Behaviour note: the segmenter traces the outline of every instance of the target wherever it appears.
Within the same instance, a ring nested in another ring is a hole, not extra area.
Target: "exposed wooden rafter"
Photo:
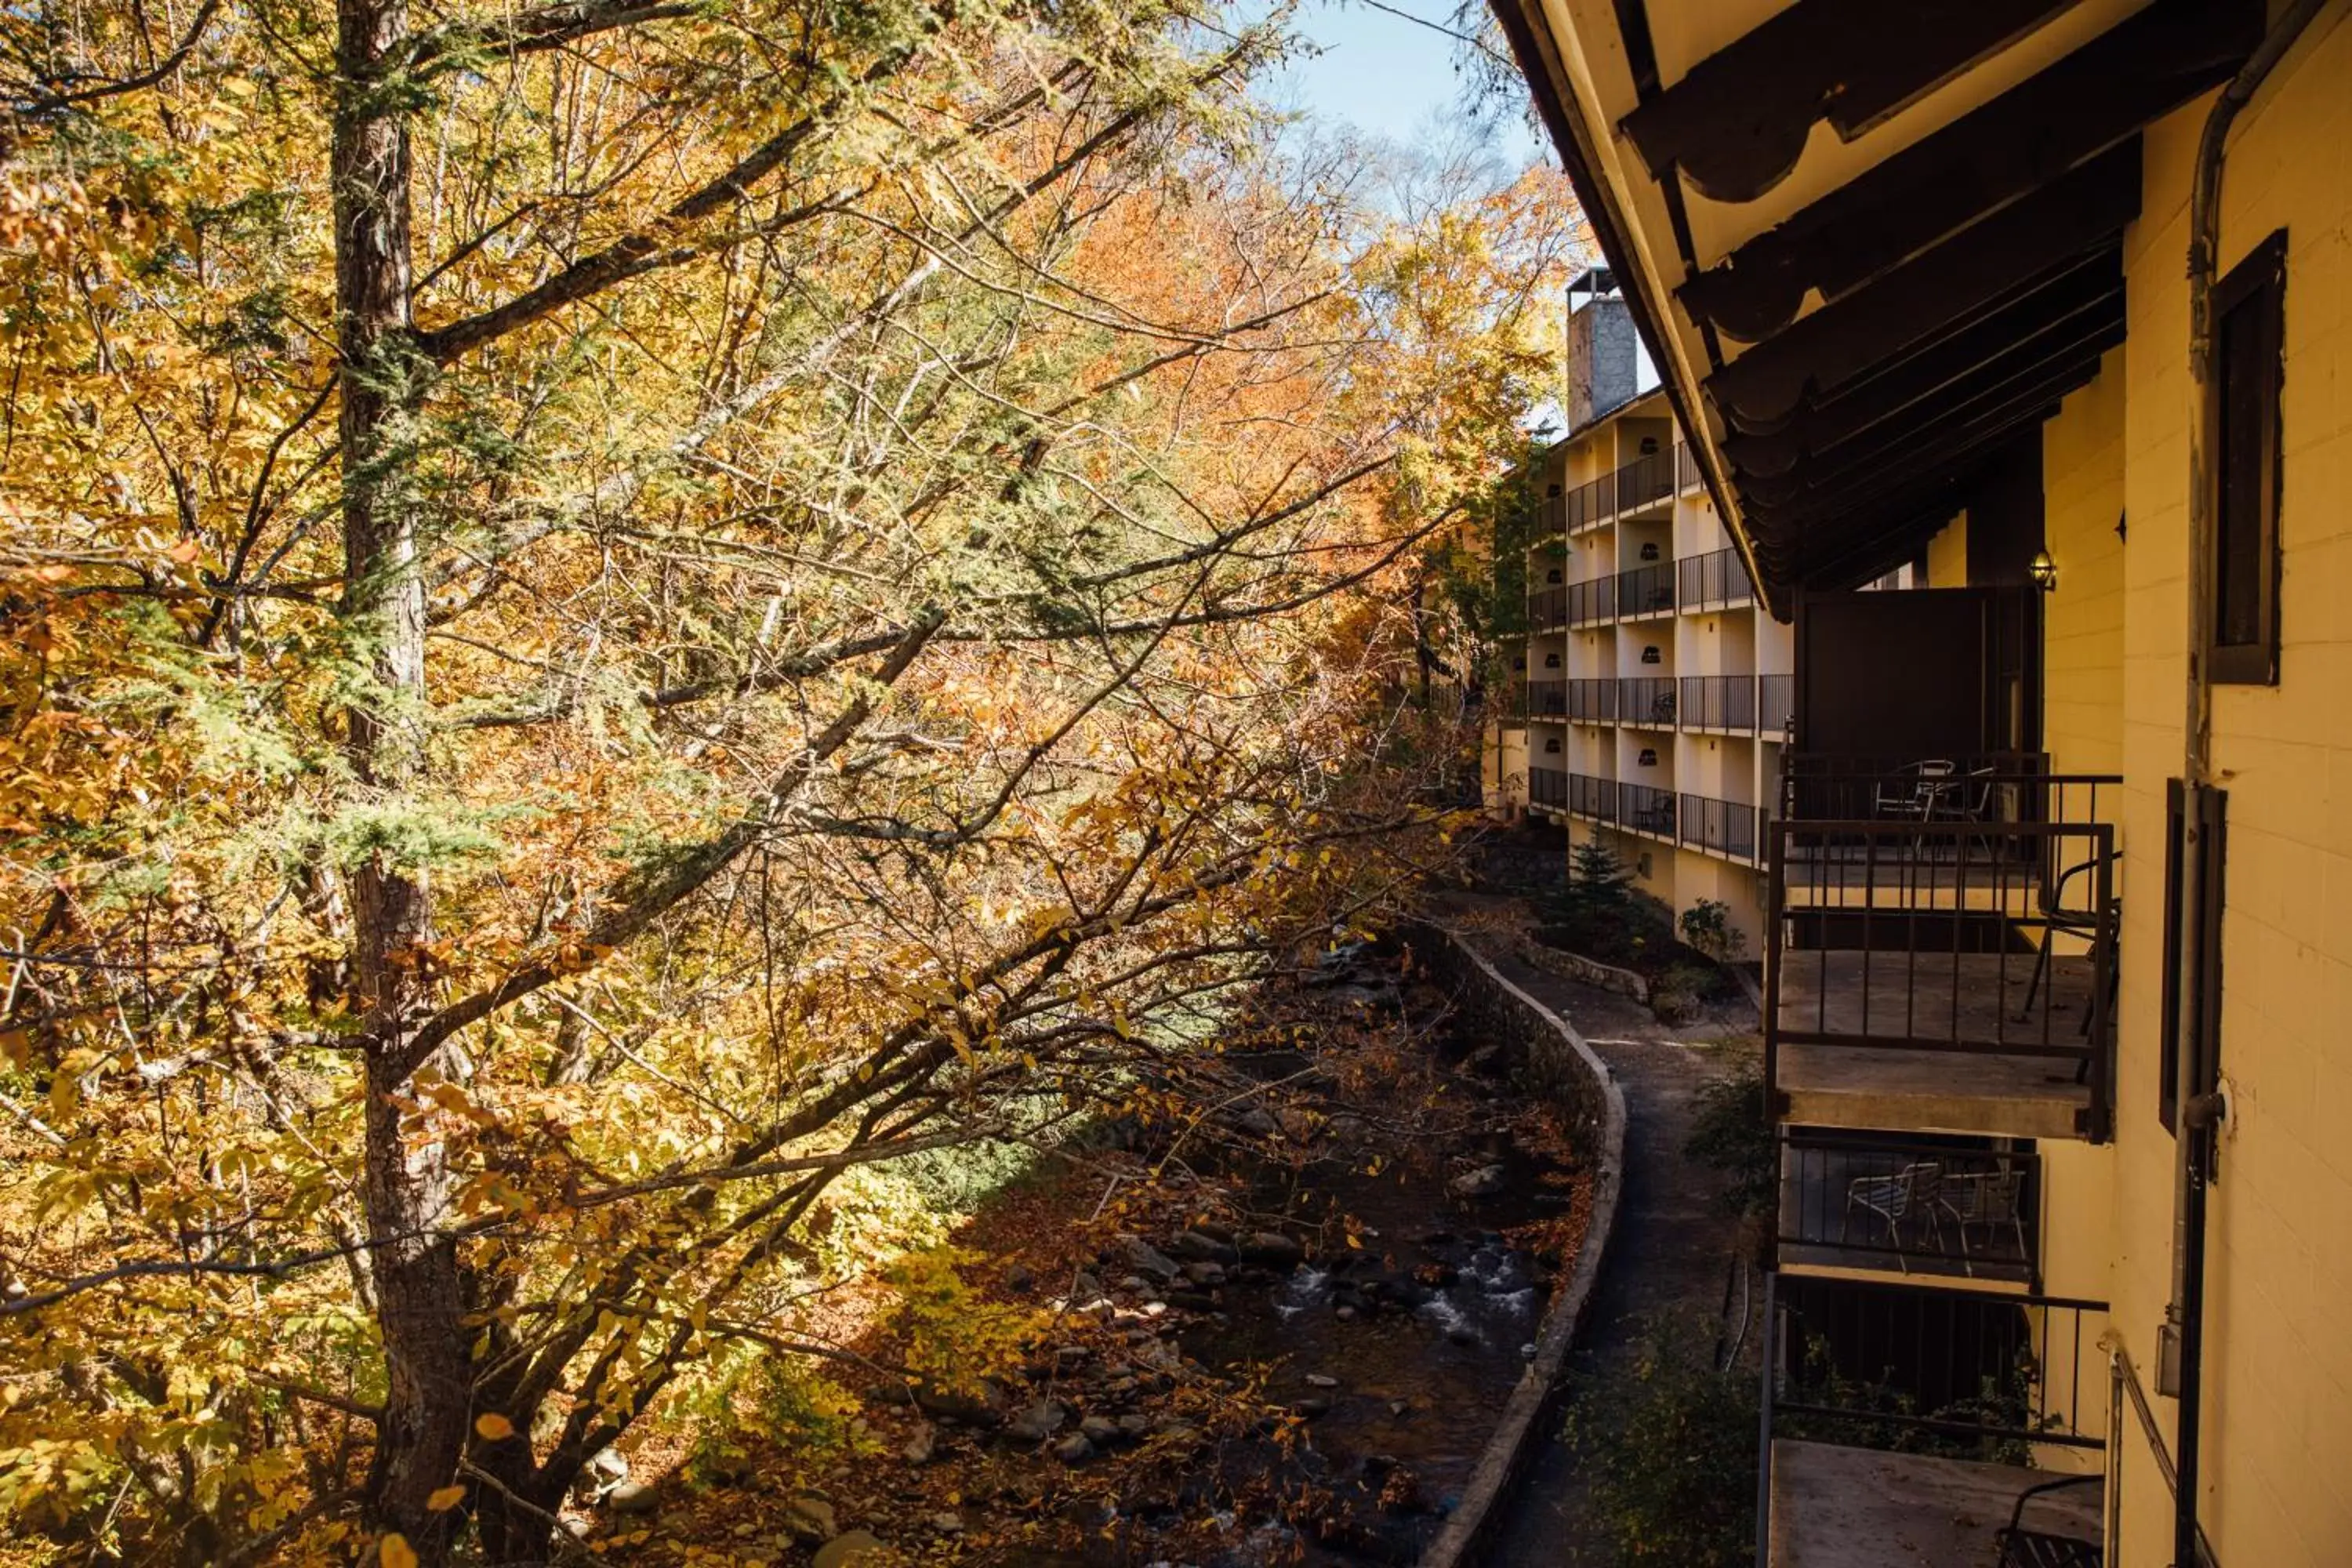
[[[2134,133],[2146,123],[2226,79],[2261,37],[2262,7],[2252,0],[2160,0],[2012,89],[1881,163],[1777,226],[1739,246],[1721,263],[1685,281],[1677,294],[1693,316],[1743,342],[1758,342],[1789,324],[1811,289],[1832,301],[1975,221],[2044,185]]]
[[[1945,408],[2024,369],[2061,360],[2095,359],[2120,338],[2124,324],[2124,286],[2119,252],[2112,246],[2034,280],[1986,311],[1896,361],[1878,367],[1769,434],[1732,435],[1722,448],[1743,481],[1776,479],[1818,462],[1840,463],[1855,445],[1881,446],[1893,437],[1931,426]]]
[[[2140,187],[2138,139],[2135,137],[2059,180],[1885,274],[1841,300],[1799,319],[1706,379],[1707,395],[1733,428],[1752,433],[1774,431],[1811,405],[1937,337],[2031,279],[2111,241],[2137,214]]]
[[[1666,181],[1676,167],[1701,194],[1727,203],[1750,201],[1769,191],[1796,165],[1813,121],[1826,120],[1849,140],[2064,10],[2074,0],[1916,0],[1894,9],[1883,0],[1798,0],[1624,117],[1618,129],[1633,142],[1654,179]]]

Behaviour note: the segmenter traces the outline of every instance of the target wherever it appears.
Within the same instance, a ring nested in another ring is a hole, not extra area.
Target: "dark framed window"
[[[2279,668],[2281,395],[2284,375],[2284,295],[2286,235],[2282,229],[2270,236],[2221,281],[2213,295],[2213,388],[2218,404],[2218,444],[2211,461],[2215,531],[2210,673],[2217,682],[2275,685]]]

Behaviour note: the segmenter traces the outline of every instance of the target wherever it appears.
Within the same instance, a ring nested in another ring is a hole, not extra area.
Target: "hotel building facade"
[[[1687,439],[1696,481],[1757,586],[1757,617],[1790,627],[1796,676],[1776,815],[1762,827],[1766,1088],[1782,1173],[1762,1345],[1758,1560],[1782,1568],[2000,1563],[2338,1568],[2352,1558],[2352,816],[2334,797],[2352,775],[2352,0],[2042,0],[1886,8],[1827,0],[1498,0],[1497,8]],[[1859,592],[1908,564],[1910,586]]]

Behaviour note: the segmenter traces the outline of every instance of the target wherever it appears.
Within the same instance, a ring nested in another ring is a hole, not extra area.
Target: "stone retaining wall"
[[[1420,1561],[1420,1568],[1463,1568],[1476,1562],[1496,1508],[1523,1469],[1544,1424],[1557,1420],[1566,1362],[1589,1310],[1606,1256],[1622,1187],[1626,1114],[1623,1093],[1600,1058],[1570,1025],[1507,979],[1469,942],[1432,926],[1410,933],[1414,952],[1452,994],[1471,1031],[1503,1046],[1516,1080],[1530,1091],[1553,1098],[1567,1111],[1571,1145],[1592,1178],[1591,1210],[1568,1286],[1549,1308],[1536,1339],[1537,1352],[1508,1398],[1492,1436],[1456,1507]]]
[[[1524,933],[1514,941],[1514,956],[1549,974],[1622,994],[1647,1005],[1650,1000],[1649,982],[1641,974],[1547,945]]]

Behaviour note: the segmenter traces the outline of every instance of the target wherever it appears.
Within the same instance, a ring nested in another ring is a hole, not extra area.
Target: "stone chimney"
[[[1566,414],[1570,431],[1582,430],[1598,416],[1631,400],[1637,394],[1638,336],[1630,310],[1608,268],[1593,268],[1570,282],[1568,292]]]

